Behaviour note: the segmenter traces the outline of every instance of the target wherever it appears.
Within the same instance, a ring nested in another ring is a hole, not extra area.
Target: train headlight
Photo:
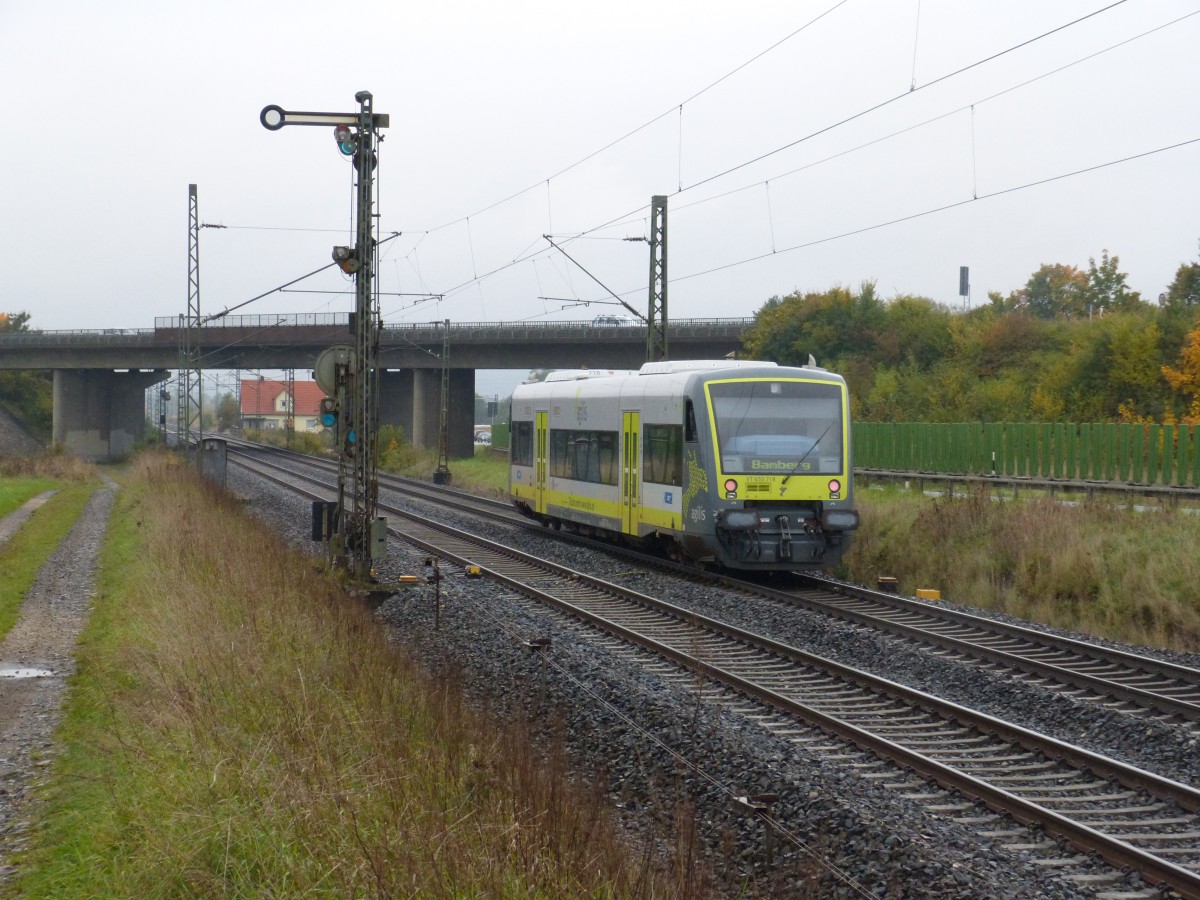
[[[735,510],[731,509],[722,511],[719,524],[727,530],[736,531],[757,530],[759,526],[759,516],[757,510]]]
[[[823,511],[821,519],[823,527],[828,530],[855,530],[859,524],[859,517],[856,510],[828,509]]]
[[[839,493],[841,487],[840,483],[837,479],[829,480],[828,489],[831,494],[835,495]]]

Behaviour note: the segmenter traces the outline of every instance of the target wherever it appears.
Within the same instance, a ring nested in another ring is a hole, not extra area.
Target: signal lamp
[[[342,270],[348,274],[354,274],[360,269],[360,264],[353,249],[346,246],[334,246],[332,253],[332,257],[334,261]]]
[[[337,403],[335,399],[326,397],[321,399],[320,404],[320,421],[323,427],[330,428],[334,427],[337,422]]]
[[[353,156],[358,149],[358,143],[356,138],[348,125],[341,124],[335,126],[334,131],[335,140],[341,153],[346,156]]]
[[[841,485],[839,481],[835,479],[829,482],[828,487],[830,493],[835,494],[839,493]]]

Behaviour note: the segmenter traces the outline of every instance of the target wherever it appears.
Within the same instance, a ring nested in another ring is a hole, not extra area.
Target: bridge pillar
[[[441,387],[441,372],[432,368],[381,372],[380,387],[380,423],[400,425],[414,447],[437,449],[440,433]],[[450,384],[448,438],[448,452],[451,459],[470,458],[474,452],[474,423],[475,373],[473,369],[450,369]]]
[[[385,370],[380,373],[379,390],[379,415],[381,424],[398,426],[403,429],[406,439],[413,442],[413,382],[414,370],[410,369]]]
[[[110,461],[126,456],[145,432],[145,388],[164,380],[168,376],[164,371],[145,372],[133,371],[119,372],[103,369],[55,369],[53,373],[53,441],[75,455],[94,461]]]

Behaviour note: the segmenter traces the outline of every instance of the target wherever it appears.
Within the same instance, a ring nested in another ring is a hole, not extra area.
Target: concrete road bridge
[[[387,324],[382,331],[380,347],[380,421],[401,426],[417,446],[435,446],[439,431],[441,353],[448,330],[451,403],[450,456],[459,459],[472,454],[476,369],[601,368],[636,369],[645,361],[646,328],[640,325],[581,322],[476,322]],[[54,372],[54,441],[84,457],[100,460],[123,456],[144,433],[144,389],[169,377],[179,360],[180,317],[156,318],[154,328],[0,333],[0,369],[48,369]],[[204,369],[311,369],[318,354],[329,346],[354,343],[347,313],[230,316],[205,324],[200,340],[200,366]],[[740,349],[742,336],[754,322],[751,318],[672,320],[669,326],[669,345],[672,359],[720,359]]]

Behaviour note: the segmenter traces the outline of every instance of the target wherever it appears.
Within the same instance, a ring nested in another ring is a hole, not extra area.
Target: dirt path
[[[67,679],[75,670],[74,647],[89,614],[99,551],[106,529],[116,485],[106,477],[106,485],[93,494],[76,524],[43,566],[23,602],[19,620],[0,645],[0,890],[14,875],[10,857],[26,845],[31,810],[26,794],[43,780],[53,758],[53,734],[58,722]]]
[[[7,542],[33,513],[37,509],[56,493],[55,489],[41,493],[28,500],[23,505],[0,520],[0,546]]]

